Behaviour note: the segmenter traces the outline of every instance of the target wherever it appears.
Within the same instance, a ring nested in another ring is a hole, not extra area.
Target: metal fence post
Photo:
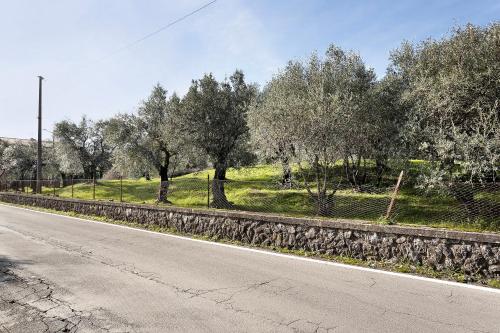
[[[207,208],[210,208],[210,177],[208,173],[207,176]]]
[[[52,183],[53,191],[53,195],[55,198],[56,194],[55,179],[53,176]]]
[[[391,198],[390,204],[389,204],[385,218],[388,219],[389,219],[390,215],[394,205],[396,197],[397,196],[400,185],[403,175],[403,170],[402,170],[399,175],[397,183]]]
[[[95,175],[94,173],[93,180],[93,200],[95,200],[95,190],[96,182]]]
[[[72,175],[71,182],[71,198],[74,198],[74,178]]]
[[[123,202],[123,177],[124,176],[120,175],[120,202]]]

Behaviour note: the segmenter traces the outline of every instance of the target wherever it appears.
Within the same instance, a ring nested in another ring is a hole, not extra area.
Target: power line
[[[204,5],[189,13],[173,21],[162,27],[124,46],[109,54],[101,59],[102,60],[106,59],[129,48],[134,46],[139,43],[163,31],[180,22],[202,10],[216,2],[218,0],[212,0]]]

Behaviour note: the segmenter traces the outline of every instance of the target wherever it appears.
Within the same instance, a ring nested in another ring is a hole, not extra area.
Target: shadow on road
[[[17,260],[4,255],[0,255],[0,284],[12,282],[16,281],[15,280],[14,276],[12,273],[12,269],[18,268],[22,265],[28,265],[33,263],[31,261],[23,260]]]

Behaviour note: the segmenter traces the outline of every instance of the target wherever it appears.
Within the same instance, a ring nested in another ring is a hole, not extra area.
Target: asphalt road
[[[386,273],[213,243],[53,215],[0,205],[0,332],[219,332],[500,332],[500,292],[491,289],[474,288]]]

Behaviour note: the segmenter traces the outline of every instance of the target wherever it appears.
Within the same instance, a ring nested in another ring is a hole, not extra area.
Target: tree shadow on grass
[[[258,212],[274,213],[297,216],[317,216],[318,209],[316,203],[308,193],[288,191],[281,191],[279,192],[253,192],[246,196],[238,197],[234,197],[229,193],[228,198],[236,202],[235,209]],[[343,219],[376,220],[385,214],[390,200],[389,196],[345,195],[334,195],[331,199],[331,212],[324,217]]]
[[[427,225],[436,224],[446,224],[460,226],[465,226],[472,223],[480,223],[484,227],[493,230],[497,230],[500,225],[500,204],[495,197],[481,197],[474,200],[474,208],[471,212],[470,208],[450,196],[439,195],[428,196],[416,193],[406,193],[403,197],[396,200],[395,214],[397,215],[397,222]]]

